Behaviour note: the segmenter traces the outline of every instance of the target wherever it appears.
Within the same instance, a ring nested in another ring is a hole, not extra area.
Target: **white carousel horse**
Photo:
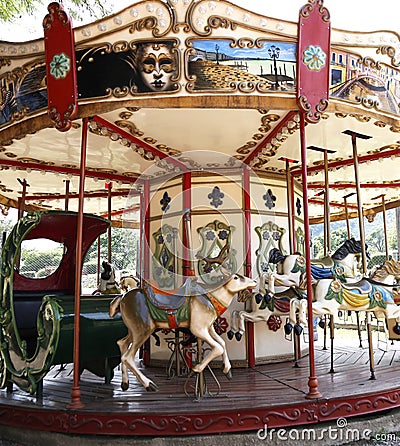
[[[381,267],[375,270],[369,278],[365,278],[358,282],[348,284],[341,282],[337,279],[320,279],[314,287],[313,298],[313,305],[312,309],[315,316],[331,315],[335,315],[338,310],[347,310],[372,312],[378,317],[384,317],[388,319],[395,318],[397,323],[395,327],[400,333],[400,306],[395,303],[393,286],[395,280],[400,279],[400,263],[392,259],[386,261]],[[307,303],[301,310],[306,311]],[[307,314],[303,314],[304,319]]]
[[[221,268],[225,281],[211,293],[202,288],[189,278],[175,296],[156,294],[149,288],[131,290],[125,294],[114,299],[110,305],[110,316],[114,317],[120,310],[124,322],[128,329],[128,335],[117,342],[121,352],[122,389],[125,390],[129,387],[128,369],[130,369],[145,388],[150,391],[158,390],[156,384],[145,376],[138,368],[135,363],[135,356],[138,349],[149,337],[156,328],[177,328],[176,325],[189,328],[193,335],[209,344],[211,349],[201,362],[193,367],[193,372],[200,373],[215,358],[222,355],[224,364],[223,372],[229,379],[231,375],[231,366],[223,339],[216,333],[213,325],[218,316],[226,310],[231,303],[235,295],[243,290],[255,288],[257,284],[254,280],[237,274],[231,274]],[[175,326],[170,325],[173,318]]]
[[[282,291],[273,295],[266,292],[266,281],[269,277],[264,273],[260,278],[259,291],[251,301],[252,306],[251,311],[241,310],[234,310],[231,315],[230,329],[227,334],[228,339],[233,339],[234,335],[236,340],[240,341],[245,331],[245,321],[256,323],[262,321],[267,323],[270,316],[275,314],[288,316],[287,321],[284,327],[287,335],[294,326],[296,334],[301,334],[302,329],[300,328],[302,324],[306,324],[306,320],[302,318],[303,312],[299,311],[300,318],[298,322],[296,315],[302,304],[302,299],[307,296],[297,288],[293,287],[287,287]]]
[[[106,261],[102,261],[102,271],[100,275],[100,281],[99,288],[100,294],[119,294],[121,291],[116,280],[116,274],[115,267],[110,263]]]
[[[353,282],[361,279],[362,275],[359,268],[359,264],[361,257],[362,247],[361,242],[352,238],[347,240],[330,256],[325,257],[321,259],[311,259],[311,272],[314,280],[333,278],[337,278],[344,282]],[[279,249],[275,248],[270,251],[269,258],[269,263],[273,263],[277,265],[277,273],[268,273],[268,284],[267,291],[273,294],[276,292],[275,287],[288,287],[305,288],[305,258],[299,253],[284,256]],[[281,291],[278,288],[277,292]]]

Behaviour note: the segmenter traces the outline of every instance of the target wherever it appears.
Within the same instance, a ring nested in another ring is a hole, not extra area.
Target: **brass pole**
[[[382,195],[382,212],[383,218],[384,234],[385,246],[386,260],[389,260],[388,241],[387,233],[386,214],[386,209],[384,195]]]
[[[347,196],[345,196],[344,198],[345,214],[346,218],[347,234],[349,240],[351,238],[351,234],[349,218],[348,209],[347,200]]]
[[[292,186],[289,161],[290,160],[286,159],[286,173],[287,195],[288,218],[289,238],[289,244],[290,254],[293,254],[294,244],[294,228],[292,223],[293,221],[292,192]]]
[[[365,244],[365,238],[363,218],[363,214],[361,198],[361,192],[359,176],[359,166],[357,150],[357,137],[364,139],[368,139],[371,137],[364,135],[348,130],[343,132],[343,133],[351,136],[352,140],[353,154],[353,161],[355,177],[357,200],[359,226],[360,238],[362,250],[362,265],[363,273],[366,273],[367,269],[367,260]]]

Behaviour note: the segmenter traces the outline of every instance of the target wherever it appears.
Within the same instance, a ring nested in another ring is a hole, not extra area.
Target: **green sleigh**
[[[9,235],[3,246],[0,280],[0,388],[10,387],[13,383],[26,392],[41,394],[43,379],[53,365],[73,362],[73,345],[74,327],[76,242],[77,214],[73,212],[45,211],[30,213],[20,219]],[[114,296],[81,296],[80,337],[80,372],[86,369],[110,382],[113,376],[113,369],[120,363],[120,354],[116,340],[126,335],[127,331],[120,317],[113,319],[109,318],[109,305]],[[20,275],[17,267],[22,240],[44,237],[64,243],[64,254],[58,269],[48,277],[40,279],[28,278]],[[96,238],[109,227],[109,221],[96,216],[85,214],[82,249],[82,258]]]

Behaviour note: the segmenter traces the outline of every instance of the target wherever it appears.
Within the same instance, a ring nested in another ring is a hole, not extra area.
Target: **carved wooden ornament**
[[[304,112],[305,120],[311,123],[319,122],[322,112],[328,107],[330,70],[330,32],[331,28],[329,11],[323,6],[323,0],[310,0],[307,4],[301,8],[299,16],[298,31],[297,78],[297,101],[300,111]]]
[[[46,62],[47,85],[48,99],[48,112],[57,129],[61,131],[66,131],[70,129],[73,120],[77,114],[77,81],[75,55],[74,35],[71,20],[59,4],[55,2],[48,4],[49,14],[46,15],[43,21]]]

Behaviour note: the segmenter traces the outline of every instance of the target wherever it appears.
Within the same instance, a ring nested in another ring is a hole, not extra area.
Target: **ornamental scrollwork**
[[[328,22],[330,21],[330,14],[328,10],[323,6],[323,0],[308,0],[308,4],[307,4],[302,7],[300,11],[300,15],[305,18],[307,18],[311,13],[314,9],[315,7],[319,7],[319,12],[323,21]]]
[[[400,67],[400,57],[396,54],[396,50],[394,47],[390,46],[382,46],[378,48],[377,47],[376,53],[378,54],[387,55],[391,60],[392,65],[396,67]]]

